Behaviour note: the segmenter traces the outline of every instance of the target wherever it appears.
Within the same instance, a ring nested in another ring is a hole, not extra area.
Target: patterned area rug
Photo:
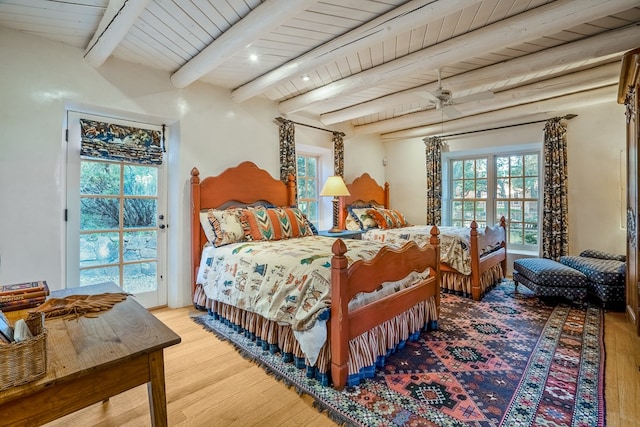
[[[522,286],[515,290],[512,282],[506,281],[496,287],[479,302],[448,294],[442,295],[441,316],[437,331],[423,332],[417,341],[408,343],[387,358],[386,366],[373,378],[341,392],[319,385],[315,380],[306,378],[304,371],[282,361],[281,355],[269,353],[229,327],[204,314],[193,319],[223,339],[231,341],[244,356],[252,359],[278,378],[315,398],[317,407],[328,412],[337,423],[349,426],[577,426],[605,426],[603,313],[599,308],[591,306],[581,308],[562,303],[554,306],[543,303]]]

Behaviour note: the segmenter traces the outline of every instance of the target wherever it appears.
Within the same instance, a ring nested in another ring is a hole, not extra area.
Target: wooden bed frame
[[[407,310],[419,302],[434,299],[438,316],[440,299],[439,286],[440,274],[438,229],[434,227],[430,237],[431,247],[421,248],[412,242],[399,249],[383,248],[370,262],[356,261],[349,267],[345,255],[347,248],[343,240],[337,239],[332,246],[331,279],[331,313],[328,325],[328,341],[330,346],[331,378],[335,388],[341,389],[346,385],[348,373],[349,341],[353,338]],[[232,203],[248,205],[260,202],[267,202],[277,206],[291,206],[295,204],[295,189],[291,178],[287,184],[275,179],[251,162],[244,162],[236,167],[229,168],[218,176],[200,179],[197,167],[191,170],[192,292],[196,289],[195,281],[200,263],[202,249],[207,240],[200,223],[200,211],[212,208],[224,208]],[[372,292],[383,282],[400,280],[412,271],[420,272],[430,268],[433,273],[424,281],[368,305],[349,312],[348,303],[358,292]]]
[[[497,265],[501,266],[503,276],[507,271],[506,226],[505,218],[501,217],[500,225],[504,232],[500,248],[490,253],[481,256],[480,248],[484,248],[488,245],[479,240],[479,236],[477,223],[473,221],[470,228],[470,254],[472,262],[470,279],[471,283],[471,297],[477,301],[481,299],[487,288],[482,286],[482,277]],[[385,182],[384,186],[380,186],[369,174],[365,173],[346,186],[351,196],[341,197],[339,221],[341,228],[345,229],[346,219],[349,214],[347,208],[353,204],[375,204],[389,209],[390,205],[389,190],[389,183]],[[463,275],[445,263],[440,263],[441,275]]]

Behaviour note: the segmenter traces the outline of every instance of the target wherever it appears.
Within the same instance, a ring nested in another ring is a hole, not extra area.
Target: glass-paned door
[[[79,117],[87,118],[87,114],[69,112],[68,188],[67,237],[67,287],[82,286],[109,281],[117,284],[126,292],[134,295],[144,306],[151,307],[166,304],[166,289],[164,269],[165,240],[164,191],[164,167],[160,165],[135,164],[124,161],[116,161],[81,157],[79,149],[79,133],[76,129]],[[153,125],[119,122],[118,124],[148,128]],[[113,118],[100,118],[113,123]]]

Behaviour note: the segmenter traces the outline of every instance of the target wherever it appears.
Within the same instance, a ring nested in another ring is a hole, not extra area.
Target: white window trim
[[[540,188],[544,190],[544,163],[543,142],[535,143],[509,145],[497,147],[488,147],[471,150],[447,152],[442,152],[442,224],[445,226],[451,226],[450,215],[451,204],[450,193],[450,161],[453,159],[460,160],[458,159],[473,158],[483,156],[489,156],[493,157],[507,154],[533,152],[538,152],[540,157],[540,171],[539,180]],[[493,225],[495,214],[495,197],[487,202],[487,225]],[[495,185],[495,166],[493,161],[489,161],[487,167],[489,175],[494,181],[488,185]],[[538,198],[538,210],[542,216],[543,195],[542,190]],[[521,245],[517,245],[517,250],[529,253],[533,251],[526,248]],[[539,251],[540,245],[540,241],[537,250]],[[539,222],[542,219],[540,215]]]
[[[296,143],[296,155],[301,155],[314,156],[318,157],[318,195],[327,178],[333,174],[334,167],[333,162],[333,152],[332,148],[322,147]],[[332,227],[333,219],[333,212],[332,199],[327,197],[322,197],[318,196],[319,204],[319,219],[318,230],[324,230]]]

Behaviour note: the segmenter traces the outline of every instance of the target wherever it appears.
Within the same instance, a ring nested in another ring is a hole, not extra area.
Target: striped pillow
[[[392,209],[387,209],[376,208],[372,209],[368,209],[367,212],[375,221],[379,228],[384,229],[396,228],[403,227],[409,225],[405,218],[403,214],[396,210]]]
[[[248,240],[260,241],[263,240],[278,240],[297,237],[314,235],[304,214],[298,208],[266,208],[261,206],[259,207],[249,207],[243,211],[243,226],[245,235]]]

